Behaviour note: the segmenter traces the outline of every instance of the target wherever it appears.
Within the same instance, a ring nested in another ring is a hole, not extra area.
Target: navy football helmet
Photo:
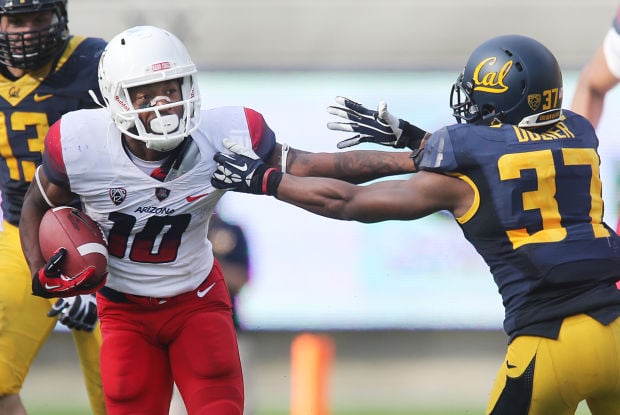
[[[453,86],[450,99],[454,117],[460,122],[487,124],[498,122],[512,124],[522,127],[537,127],[558,122],[562,115],[561,109],[563,93],[563,84],[561,71],[555,56],[543,45],[534,39],[520,35],[505,35],[492,38],[479,46],[471,55],[464,69]]]
[[[51,23],[47,28],[25,32],[8,32],[0,30],[0,63],[11,67],[25,69],[35,69],[45,64],[62,50],[69,36],[67,9],[67,0],[0,0],[0,16],[10,16],[28,13],[36,13],[50,10],[55,13]]]

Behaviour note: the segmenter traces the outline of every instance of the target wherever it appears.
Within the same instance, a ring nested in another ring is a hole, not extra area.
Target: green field
[[[498,362],[504,358],[504,333],[489,331],[442,331],[430,332],[400,331],[384,336],[374,332],[349,332],[332,334],[340,347],[338,357],[334,363],[330,386],[331,415],[483,415],[489,388]],[[29,415],[87,415],[91,414],[71,336],[56,332],[43,349],[29,375],[21,394]],[[255,342],[257,346],[253,370],[256,376],[250,380],[257,412],[251,415],[289,415],[288,405],[291,398],[290,382],[289,347],[293,335],[289,333],[256,332]],[[575,415],[591,414],[583,404]],[[70,395],[60,392],[57,379],[62,379],[62,390],[72,390]]]
[[[342,410],[334,410],[331,415],[457,415],[461,414],[466,415],[483,414],[485,409],[457,408],[431,409],[427,408],[423,408],[403,410],[393,410],[376,408],[378,409]],[[33,407],[28,409],[30,415],[88,415],[90,411],[86,408],[69,409],[71,408],[53,408]],[[261,411],[256,415],[289,415],[288,411],[284,410],[275,410],[271,411]],[[590,413],[584,405],[581,405],[575,415],[588,415]]]
[[[424,409],[414,410],[406,410],[394,411],[377,409],[375,410],[358,410],[334,411],[331,415],[444,415],[467,414],[481,414],[483,410],[469,410],[467,409],[459,410],[452,408],[453,409],[435,410]],[[28,410],[30,415],[88,415],[88,409],[73,409],[51,408],[33,408]],[[288,415],[288,411],[261,411],[256,415]]]

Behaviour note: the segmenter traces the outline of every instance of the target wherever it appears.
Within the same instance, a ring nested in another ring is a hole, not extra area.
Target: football
[[[74,277],[91,267],[95,268],[94,278],[101,278],[106,274],[108,256],[107,241],[103,232],[97,223],[81,210],[68,206],[62,206],[48,210],[42,218],[39,229],[39,246],[44,257],[47,261],[61,246],[66,249],[67,253],[60,265],[61,272],[70,277]]]

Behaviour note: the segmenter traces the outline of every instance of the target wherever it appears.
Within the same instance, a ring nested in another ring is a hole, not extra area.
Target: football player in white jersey
[[[597,128],[602,114],[606,94],[620,82],[620,7],[602,42],[591,59],[581,71],[571,106],[571,110],[579,113],[587,118]]]
[[[571,106],[572,110],[584,116],[597,128],[602,115],[606,95],[620,82],[620,7],[619,7],[610,27],[591,60],[585,65],[580,74]],[[620,217],[615,230],[620,233]]]
[[[52,207],[67,204],[77,195],[85,211],[101,225],[109,241],[108,281],[96,294],[102,331],[101,369],[107,409],[109,415],[132,414],[167,415],[174,381],[178,387],[189,414],[242,415],[243,383],[228,291],[206,235],[208,221],[224,191],[213,188],[210,179],[216,168],[214,155],[236,145],[252,148],[265,162],[265,169],[285,170],[294,175],[331,176],[358,184],[382,176],[412,172],[414,168],[409,152],[361,151],[311,154],[280,145],[260,113],[246,107],[223,107],[201,111],[195,66],[180,40],[165,30],[147,25],[125,30],[110,41],[101,58],[98,73],[104,108],[68,113],[52,126],[46,138],[45,157],[25,198],[20,229],[22,247],[33,275],[33,294],[41,296],[62,297],[96,290],[84,276],[63,276],[56,265],[64,258],[61,250],[47,264],[38,247],[37,231],[43,213]],[[272,190],[274,183],[248,180],[246,186]]]

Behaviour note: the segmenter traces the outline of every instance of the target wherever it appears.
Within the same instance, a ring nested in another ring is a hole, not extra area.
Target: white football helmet
[[[200,116],[200,94],[195,76],[197,70],[182,42],[174,35],[160,28],[149,26],[136,26],[116,35],[107,45],[100,59],[98,71],[99,86],[105,104],[118,128],[126,135],[146,143],[147,148],[159,151],[167,151],[175,148],[198,127]],[[181,78],[182,101],[151,106],[144,108],[134,108],[131,101],[128,90],[133,87]],[[151,132],[147,131],[137,114],[152,111],[158,116],[150,122]],[[180,119],[175,115],[162,115],[159,111],[177,106],[183,106],[184,111]]]

